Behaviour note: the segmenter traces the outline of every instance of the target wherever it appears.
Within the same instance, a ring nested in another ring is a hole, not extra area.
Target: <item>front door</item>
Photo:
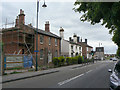
[[[48,56],[48,63],[52,62],[52,53],[49,53]]]

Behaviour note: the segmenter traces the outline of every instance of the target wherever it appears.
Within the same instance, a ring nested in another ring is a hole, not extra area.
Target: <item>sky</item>
[[[44,0],[40,0],[39,11],[39,28],[44,30],[45,26],[46,25],[44,25],[46,21],[49,21],[50,25],[50,31],[55,34],[59,35],[60,26],[61,27],[63,27],[64,31],[64,36],[66,40],[69,40],[69,37],[73,37],[73,35],[74,33],[81,38],[82,36],[83,42],[85,38],[86,39],[88,40],[88,45],[92,46],[94,51],[96,46],[97,48],[99,45],[99,43],[103,43],[100,46],[104,47],[105,51],[105,53],[110,53],[110,54],[114,53],[115,55],[117,48],[117,47],[112,40],[112,35],[109,34],[109,30],[100,24],[92,25],[88,22],[84,22],[80,21],[80,16],[83,14],[77,13],[73,10],[75,0],[66,0],[66,2],[62,0],[58,2],[58,0],[46,0],[46,2],[47,8],[42,8],[42,6],[44,2]],[[7,23],[11,23],[15,22],[16,17],[19,13],[21,8],[22,10],[23,8],[25,15],[25,24],[30,24],[31,22],[33,26],[36,27],[36,2],[37,0],[16,0],[3,0],[0,4],[0,12],[2,13],[0,24],[0,28],[5,28],[5,24],[7,20]],[[9,24],[6,28],[14,26],[14,24]]]

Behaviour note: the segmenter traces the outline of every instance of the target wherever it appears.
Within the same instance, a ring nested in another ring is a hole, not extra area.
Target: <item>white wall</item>
[[[63,39],[61,41],[61,55],[69,55],[69,42]]]
[[[71,47],[72,45],[73,47],[73,52],[74,50],[73,56],[76,56],[76,53],[80,54],[81,51],[81,56],[82,56],[82,47],[81,46],[77,45],[73,44],[69,44],[69,55],[71,58],[71,52],[72,54],[71,50],[72,52]],[[81,47],[81,49],[79,48],[80,47]],[[75,47],[77,46],[77,48]]]

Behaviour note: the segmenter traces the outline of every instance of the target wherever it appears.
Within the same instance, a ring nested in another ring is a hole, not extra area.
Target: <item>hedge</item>
[[[83,63],[92,62],[94,60],[90,59],[91,60],[87,59],[84,60],[82,56],[78,55],[80,56],[72,57],[68,57],[64,58],[63,56],[58,57],[54,57],[52,61],[52,62],[56,68],[57,67],[64,66],[65,64],[70,65],[75,64],[79,64]]]

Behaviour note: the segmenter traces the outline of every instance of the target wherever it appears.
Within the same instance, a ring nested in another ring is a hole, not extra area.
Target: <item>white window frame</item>
[[[44,42],[44,36],[42,35],[40,35],[40,44],[43,44]],[[41,37],[43,39],[41,43]]]
[[[58,44],[58,41],[55,37],[55,46],[59,45]]]

